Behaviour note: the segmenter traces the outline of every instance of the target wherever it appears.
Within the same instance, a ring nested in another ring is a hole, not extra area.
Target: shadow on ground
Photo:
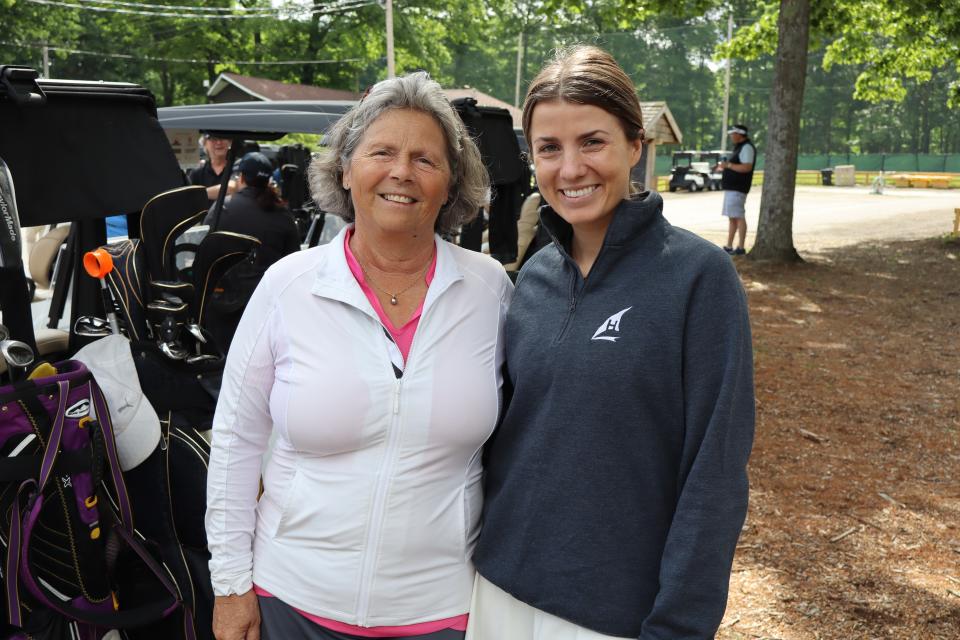
[[[758,412],[757,437],[751,464],[751,508],[734,565],[730,600],[719,638],[843,639],[900,638],[931,640],[960,638],[960,326],[960,245],[932,239],[913,242],[867,243],[810,255],[806,264],[780,266],[737,260],[749,297],[754,335]]]

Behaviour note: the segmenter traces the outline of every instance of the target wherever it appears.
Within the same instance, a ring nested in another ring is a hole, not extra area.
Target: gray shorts
[[[741,218],[745,217],[745,203],[747,194],[738,191],[728,190],[724,190],[724,197],[722,215],[732,218]]]
[[[278,598],[258,596],[261,619],[261,640],[371,640],[368,638],[334,631],[321,626],[308,619]],[[399,640],[463,640],[466,632],[446,629],[431,633],[405,637]]]

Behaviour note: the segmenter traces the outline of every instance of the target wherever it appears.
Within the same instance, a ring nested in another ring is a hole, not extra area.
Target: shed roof
[[[662,101],[640,102],[644,122],[645,138],[659,144],[682,144],[682,134],[666,102]]]
[[[217,103],[217,96],[229,86],[235,87],[255,100],[264,101],[314,100],[357,100],[361,96],[354,92],[293,83],[288,83],[257,77],[242,75],[230,72],[222,72],[207,93],[207,97]],[[479,106],[489,106],[507,109],[510,113],[516,128],[521,127],[521,111],[510,104],[474,88],[466,87],[455,89],[445,89],[444,92],[450,101],[466,97],[476,99]]]
[[[305,100],[355,100],[360,97],[356,92],[292,83],[287,83],[259,77],[247,76],[229,72],[222,72],[207,92],[207,97],[216,102],[216,96],[229,86],[234,86],[257,100],[268,101]]]

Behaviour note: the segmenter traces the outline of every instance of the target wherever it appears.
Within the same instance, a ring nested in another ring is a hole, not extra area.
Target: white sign
[[[200,134],[197,130],[187,129],[165,129],[168,140],[175,154],[179,164],[182,169],[187,169],[195,167],[200,162],[199,145]]]

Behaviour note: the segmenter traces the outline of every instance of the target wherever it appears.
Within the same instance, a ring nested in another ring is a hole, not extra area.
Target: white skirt
[[[535,608],[520,601],[485,579],[478,572],[475,582],[466,636],[467,640],[630,640],[601,634],[587,629]]]

